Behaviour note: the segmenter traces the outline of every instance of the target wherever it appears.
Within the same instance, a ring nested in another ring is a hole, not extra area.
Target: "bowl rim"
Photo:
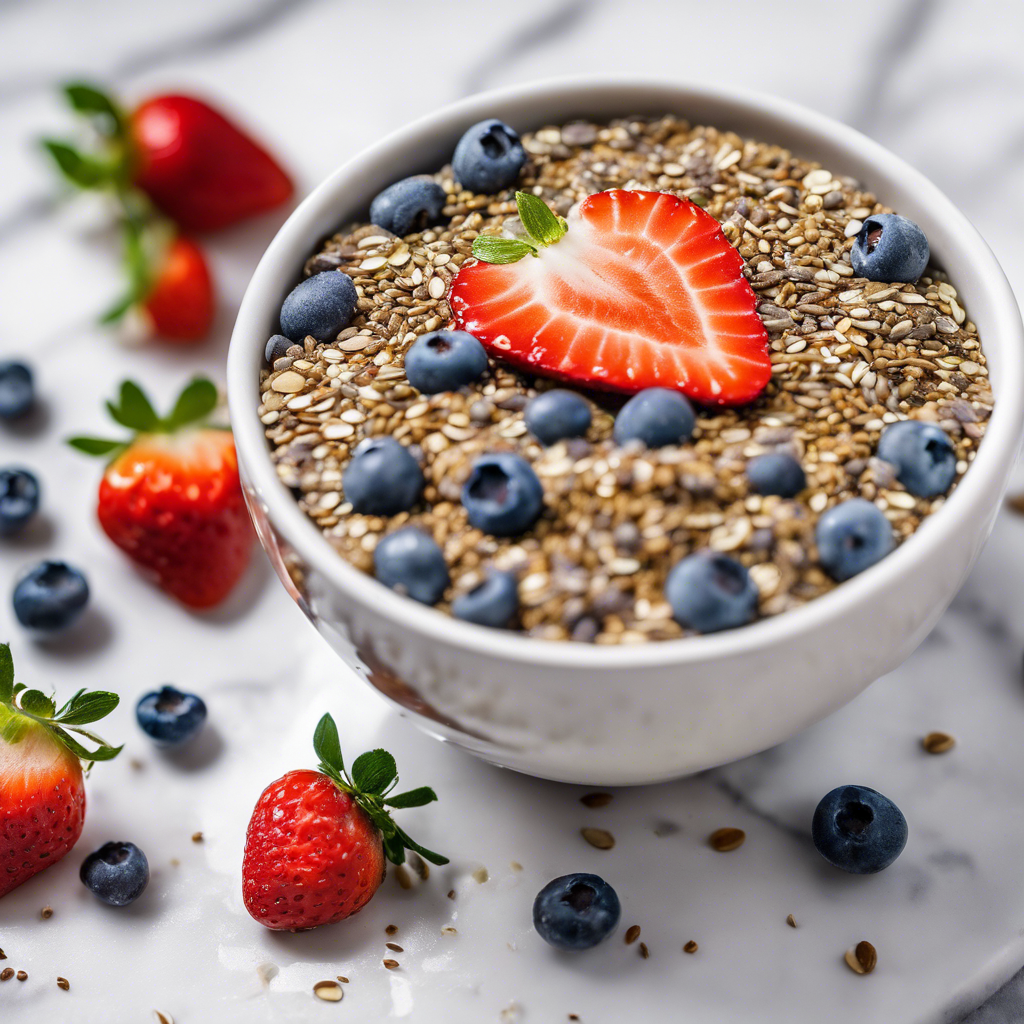
[[[967,218],[926,176],[857,130],[791,101],[744,89],[655,76],[609,76],[600,74],[545,79],[477,94],[445,106],[395,130],[346,161],[315,188],[282,225],[259,262],[240,305],[228,352],[227,377],[231,419],[240,462],[272,525],[303,560],[311,564],[354,603],[370,605],[374,613],[442,647],[459,648],[487,658],[536,667],[571,668],[592,671],[671,666],[719,660],[794,641],[845,614],[912,571],[915,566],[957,539],[955,534],[983,510],[993,486],[1001,493],[1001,484],[1018,452],[1024,420],[1024,329],[1013,292],[993,253]],[[858,159],[912,189],[920,204],[944,217],[964,257],[980,267],[982,283],[971,304],[987,304],[991,313],[987,335],[999,339],[998,395],[984,441],[969,469],[944,505],[891,554],[857,576],[797,608],[728,631],[633,645],[599,645],[541,639],[467,623],[392,591],[339,555],[301,509],[274,469],[257,410],[258,371],[266,338],[261,333],[268,312],[275,314],[284,287],[299,271],[287,252],[298,240],[323,236],[339,219],[334,197],[344,182],[362,174],[379,173],[381,160],[426,132],[447,132],[494,115],[494,107],[580,93],[596,88],[638,94],[651,90],[673,92],[678,103],[709,101],[730,106],[747,118],[781,119],[841,150],[856,151]]]

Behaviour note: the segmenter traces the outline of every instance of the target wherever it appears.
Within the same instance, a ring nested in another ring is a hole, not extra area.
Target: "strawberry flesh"
[[[498,264],[476,261],[462,267],[452,285],[450,299],[457,327],[476,336],[495,358],[540,375],[554,377],[588,387],[633,393],[652,386],[676,389],[704,405],[738,405],[758,397],[771,375],[767,334],[756,309],[756,299],[742,272],[744,260],[723,234],[716,219],[691,202],[665,193],[614,190],[588,196],[569,215],[567,233],[558,241],[514,263]]]
[[[215,303],[212,279],[203,253],[196,243],[186,238],[178,237],[168,247],[152,287],[143,300],[143,307],[150,318],[155,332],[167,340],[187,343],[201,340],[209,333],[215,313]]]

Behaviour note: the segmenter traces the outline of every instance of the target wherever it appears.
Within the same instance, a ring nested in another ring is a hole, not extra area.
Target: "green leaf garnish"
[[[516,262],[528,255],[537,256],[536,247],[523,240],[496,236],[480,235],[473,241],[472,250],[472,255],[484,262],[495,264],[508,264]]]
[[[56,712],[56,707],[52,698],[35,689],[27,689],[20,696],[20,703],[23,710],[36,717],[49,719],[53,718]]]
[[[209,380],[202,378],[194,378],[182,391],[167,421],[168,428],[172,431],[194,422],[204,419],[212,413],[218,402],[218,392],[216,386]]]
[[[412,850],[436,865],[448,864],[448,859],[416,844],[394,821],[385,805],[395,808],[417,807],[436,800],[436,794],[428,787],[420,787],[403,794],[389,795],[398,780],[397,766],[391,754],[379,748],[360,755],[353,763],[350,775],[345,769],[336,725],[330,714],[325,714],[319,721],[314,734],[314,749],[320,760],[319,769],[344,792],[349,794],[381,833],[385,856],[393,864],[403,864],[406,849]]]
[[[108,400],[106,406],[112,418],[119,424],[139,433],[150,433],[159,428],[160,419],[146,395],[135,382],[128,380],[122,383],[120,390],[120,400],[118,406]]]
[[[66,725],[86,725],[100,720],[108,715],[119,703],[119,696],[110,692],[99,691],[90,693],[81,691],[62,708],[57,717],[59,721]]]
[[[86,83],[70,83],[64,86],[64,93],[73,109],[79,113],[107,120],[108,124],[102,127],[111,129],[109,133],[119,136],[124,133],[124,120],[122,112],[108,95],[97,88]]]
[[[0,644],[0,703],[11,703],[14,693],[14,675],[13,660],[9,643]]]
[[[111,185],[115,179],[115,168],[111,163],[80,151],[68,144],[59,140],[44,139],[42,144],[49,153],[60,171],[67,180],[78,187],[85,189],[93,189]]]
[[[566,222],[555,214],[542,199],[530,193],[517,192],[515,196],[520,219],[527,234],[541,246],[553,245],[564,236],[567,229]]]
[[[110,454],[125,447],[124,442],[87,436],[77,436],[69,439],[67,443],[77,450],[91,456],[101,456]]]

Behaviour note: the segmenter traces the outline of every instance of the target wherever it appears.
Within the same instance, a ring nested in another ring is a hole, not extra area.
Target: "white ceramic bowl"
[[[477,96],[440,110],[387,137],[341,167],[311,194],[282,227],[258,266],[241,305],[228,358],[228,386],[233,427],[250,507],[262,542],[287,588],[339,654],[422,728],[488,760],[535,775],[573,782],[608,785],[646,783],[690,773],[773,746],[836,709],[907,657],[935,624],[971,568],[990,530],[1017,452],[1024,418],[1024,333],[1011,289],[990,250],[959,210],[923,176],[865,136],[819,114],[771,97],[701,85],[601,78],[543,82]],[[372,196],[394,180],[443,165],[466,127],[486,117],[499,117],[522,131],[579,117],[593,119],[668,112],[779,144],[860,180],[887,203],[923,226],[937,261],[948,271],[981,335],[998,401],[978,456],[951,498],[915,535],[879,564],[800,609],[724,633],[636,646],[607,647],[542,641],[463,623],[394,593],[337,556],[276,476],[257,414],[259,371],[266,339],[277,330],[281,300],[299,278],[302,263],[334,228],[365,213]]]

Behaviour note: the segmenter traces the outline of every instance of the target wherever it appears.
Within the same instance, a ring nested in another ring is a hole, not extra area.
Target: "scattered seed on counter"
[[[69,991],[70,987],[69,981],[65,978],[61,977],[57,977],[56,982],[57,986],[64,991]]]
[[[345,994],[340,984],[337,981],[329,980],[317,982],[313,987],[313,992],[316,997],[324,1001],[335,1002],[340,1002]]]
[[[159,1024],[175,1024],[173,1017],[169,1014],[154,1010],[154,1014]]]
[[[453,888],[447,892],[447,898],[451,900],[456,900],[456,892]]]
[[[586,842],[597,849],[604,850],[611,850],[615,845],[615,840],[611,833],[603,829],[588,827],[580,828],[580,833]]]
[[[349,978],[345,976],[339,975],[336,977],[338,981],[344,984],[349,984]]]
[[[18,970],[16,976],[18,981],[22,982],[26,981],[28,977],[28,973],[24,970]]]
[[[453,926],[447,925],[449,926],[443,926],[441,929],[442,934],[447,935],[457,935],[457,929]]]
[[[403,865],[398,865],[395,869],[394,876],[398,884],[402,889],[407,890],[411,889],[413,885],[412,877],[407,868]]]
[[[393,924],[389,924],[385,929],[385,933],[389,936],[395,935],[399,930],[397,926]]]
[[[589,808],[601,808],[606,806],[612,801],[613,797],[612,793],[602,792],[596,792],[582,795],[579,800],[583,805]]]
[[[641,934],[641,930],[640,926],[634,924],[628,928],[625,934],[624,940],[627,945],[631,944],[637,940]]]
[[[198,831],[192,834],[191,838],[194,843],[200,843],[204,841],[204,835],[202,831]]]
[[[14,977],[15,973],[13,968],[8,967],[0,971],[0,982],[7,981]]]
[[[792,928],[797,928],[797,923],[793,914],[788,914],[786,920],[787,925]]]
[[[524,870],[522,864],[517,861],[510,861],[510,869],[514,872],[520,872]]]
[[[936,755],[945,753],[951,750],[957,744],[953,736],[943,732],[931,732],[921,740],[921,744],[924,750],[929,754]]]
[[[479,884],[485,884],[489,879],[489,874],[485,866],[474,870],[471,877]]]
[[[725,827],[717,830],[708,837],[708,845],[717,852],[731,852],[743,845],[746,836],[744,831],[737,828]]]
[[[396,943],[392,942],[387,942],[385,947],[391,951],[400,953],[404,951],[403,947]]]
[[[860,941],[854,949],[847,950],[844,956],[845,961],[851,970],[858,974],[869,974],[875,969],[877,962],[877,953],[875,948],[870,942]]]
[[[697,952],[699,948],[697,942],[693,940],[688,940],[683,947],[683,952],[689,954],[693,954]]]
[[[650,952],[645,942],[641,941],[638,949],[640,957],[647,960],[650,956]]]
[[[43,920],[47,920],[52,918],[54,912],[51,906],[45,906],[40,910],[40,915]]]
[[[7,957],[3,950],[4,949],[0,949],[0,960],[4,960],[8,958]]]
[[[395,960],[390,958],[385,958],[382,962],[385,967],[389,970],[393,970],[399,968],[400,966],[399,962]]]

